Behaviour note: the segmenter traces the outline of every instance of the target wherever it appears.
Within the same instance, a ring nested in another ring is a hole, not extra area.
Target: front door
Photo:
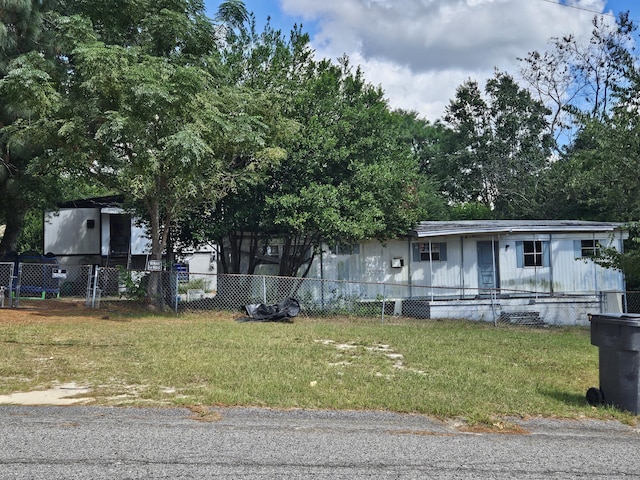
[[[129,248],[131,236],[131,217],[127,215],[112,214],[110,217],[110,257],[116,257],[127,256],[129,253]]]
[[[478,277],[479,289],[490,289],[499,288],[498,248],[498,243],[490,241],[477,241]]]

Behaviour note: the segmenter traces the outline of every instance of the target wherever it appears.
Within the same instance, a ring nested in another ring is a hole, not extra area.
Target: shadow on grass
[[[571,392],[557,390],[544,389],[540,390],[541,395],[542,394],[557,401],[569,406],[576,407],[583,407],[587,406],[586,393],[586,388],[585,390],[585,394],[578,394]]]
[[[49,299],[45,300],[25,298],[21,298],[18,307],[12,307],[3,309],[4,316],[12,320],[24,320],[40,318],[91,318],[102,319],[106,316],[115,314],[125,316],[141,316],[145,314],[149,314],[149,310],[138,304],[127,302],[116,302],[112,303],[104,302],[100,308],[91,308],[85,305],[85,301],[80,299]]]

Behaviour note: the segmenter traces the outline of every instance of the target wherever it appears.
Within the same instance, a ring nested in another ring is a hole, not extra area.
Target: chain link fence
[[[56,263],[21,263],[5,262],[0,264],[0,290],[1,294],[0,306],[18,307],[21,299],[36,299],[45,300],[55,298],[86,298],[92,287],[91,276],[93,269],[92,265],[61,266]]]
[[[10,262],[2,262],[0,265],[0,308],[5,306],[8,300],[8,304],[11,305],[12,291],[12,287],[14,279],[14,263]]]
[[[626,291],[626,312],[629,313],[640,314],[640,291]]]
[[[175,272],[148,272],[124,271],[112,268],[99,268],[95,276],[95,288],[86,303],[96,306],[102,300],[120,298],[143,300],[152,291],[156,302],[179,313],[190,311],[225,310],[246,314],[244,306],[257,304],[274,305],[289,297],[297,299],[306,315],[319,317],[344,315],[380,318],[383,322],[394,317],[406,317],[418,319],[464,319],[489,322],[499,325],[545,326],[550,325],[588,325],[588,315],[608,311],[622,311],[622,292],[597,293],[586,295],[553,295],[526,291],[439,287],[401,284],[355,282],[256,275],[240,275]]]
[[[499,325],[545,326],[550,325],[588,325],[588,315],[609,311],[640,312],[640,292],[611,292],[580,295],[552,295],[525,291],[438,287],[400,284],[336,281],[320,279],[251,275],[206,274],[177,271],[149,272],[80,265],[0,263],[0,298],[2,307],[18,307],[20,299],[83,298],[87,306],[98,308],[103,301],[145,301],[151,296],[155,303],[179,313],[193,311],[221,310],[238,312],[238,317],[246,313],[244,306],[256,304],[274,305],[289,297],[297,298],[305,315],[318,317],[343,315],[379,318],[383,322],[396,317],[405,317],[417,319],[464,319],[489,322]]]

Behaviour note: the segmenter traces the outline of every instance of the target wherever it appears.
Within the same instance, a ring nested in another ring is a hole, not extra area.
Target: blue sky
[[[361,66],[368,81],[383,88],[391,106],[417,111],[431,122],[440,117],[458,85],[470,78],[482,83],[498,68],[517,77],[518,59],[535,50],[544,52],[551,37],[570,34],[581,37],[589,34],[594,13],[605,13],[605,18],[613,22],[613,16],[622,11],[630,11],[631,19],[640,26],[640,2],[636,0],[562,0],[563,6],[559,0],[245,0],[246,8],[255,14],[259,29],[270,16],[273,25],[287,34],[294,24],[302,24],[305,31],[311,35],[311,44],[318,57],[335,59],[347,53],[352,64]],[[214,16],[220,0],[205,0],[209,16]]]

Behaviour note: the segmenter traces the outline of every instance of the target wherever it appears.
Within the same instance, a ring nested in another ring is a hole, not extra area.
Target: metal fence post
[[[98,268],[96,268],[93,286],[92,293],[91,308],[95,308],[96,296],[98,285],[98,279],[100,268],[99,266]]]
[[[176,269],[175,274],[175,285],[174,298],[175,312],[177,315],[178,311],[179,293],[179,273]]]
[[[498,322],[496,314],[497,293],[497,292],[495,288],[491,290],[491,296],[490,294],[491,300],[491,304],[492,314],[494,326],[498,326]]]
[[[13,306],[16,308],[20,307],[19,306],[20,294],[21,289],[22,271],[22,263],[18,263],[18,269],[16,287],[14,291],[14,299]]]
[[[266,280],[266,276],[263,275],[262,277],[263,295],[263,303],[266,304],[267,304],[267,293]]]
[[[386,283],[383,283],[383,291],[382,308],[381,319],[381,323],[384,324],[384,318],[386,303]]]
[[[606,309],[604,292],[603,291],[599,291],[597,295],[599,298],[600,314],[605,313]]]
[[[85,306],[89,307],[91,304],[91,298],[92,284],[94,273],[94,269],[96,269],[99,267],[96,265],[94,265],[91,270],[87,276],[87,279],[85,293]]]

